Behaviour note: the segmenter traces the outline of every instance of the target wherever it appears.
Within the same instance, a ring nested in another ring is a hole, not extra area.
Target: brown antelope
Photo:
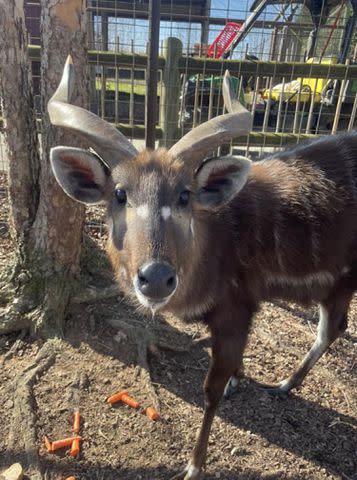
[[[190,462],[184,471],[175,477],[191,480],[200,478],[206,455],[208,438],[217,405],[223,394],[228,395],[236,390],[242,371],[242,359],[252,318],[262,301],[280,298],[304,304],[316,302],[320,305],[320,317],[316,341],[296,371],[272,390],[280,394],[297,387],[332,342],[346,329],[348,308],[357,284],[357,133],[322,138],[273,155],[268,159],[253,163],[248,158],[229,156],[205,160],[211,152],[234,137],[250,132],[252,122],[251,115],[234,97],[227,73],[223,89],[225,104],[229,113],[212,119],[189,132],[170,149],[146,150],[138,153],[131,143],[112,126],[88,111],[70,104],[69,94],[74,77],[72,61],[68,59],[60,85],[47,106],[53,125],[68,128],[87,140],[95,150],[85,150],[61,146],[51,149],[51,162],[55,178],[70,197],[84,203],[104,202],[107,207],[109,231],[108,251],[120,287],[139,304],[148,309],[170,312],[188,321],[204,321],[209,327],[212,338],[212,356],[204,387],[205,408],[203,420]]]

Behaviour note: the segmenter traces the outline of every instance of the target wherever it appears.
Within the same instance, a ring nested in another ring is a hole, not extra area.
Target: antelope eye
[[[125,205],[127,201],[127,196],[125,190],[120,189],[116,189],[115,191],[115,195],[118,203],[120,205]]]
[[[179,203],[178,201],[179,206],[187,206],[189,202],[190,194],[191,193],[187,190],[185,190],[181,192],[179,198]]]

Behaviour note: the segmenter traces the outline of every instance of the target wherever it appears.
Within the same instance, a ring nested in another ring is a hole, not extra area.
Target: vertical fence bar
[[[105,13],[101,13],[101,31],[102,51],[108,51],[108,15]],[[101,70],[101,78],[102,82],[101,87],[101,116],[104,120],[106,112],[105,110],[106,84],[106,67],[102,65]]]
[[[134,124],[134,78],[135,69],[134,71],[134,64],[130,72],[130,86],[129,107],[129,123],[132,127]],[[133,56],[133,60],[134,58],[134,42],[132,39],[131,44],[131,52]]]
[[[257,75],[256,79],[254,91],[252,106],[251,113],[253,117],[254,117],[259,91],[260,77],[258,76]]]
[[[306,129],[306,133],[309,134],[311,133],[311,129],[313,117],[315,102],[316,93],[318,81],[318,79],[316,79],[314,85],[314,89],[312,95],[310,99],[310,104],[307,123]]]
[[[340,118],[341,110],[343,101],[345,94],[346,81],[344,78],[341,82],[341,86],[338,97],[334,119],[331,134],[335,134],[337,133],[338,125]]]
[[[262,132],[266,132],[267,130],[269,118],[271,102],[272,93],[273,77],[270,77],[269,84],[269,90],[268,99],[266,104],[264,118],[263,123]]]
[[[115,124],[119,123],[119,69],[117,65],[115,65],[115,106],[114,104],[115,112],[114,114],[115,118]],[[119,51],[119,37],[115,37],[115,52],[118,53]]]
[[[352,130],[353,128],[356,115],[357,109],[357,92],[354,101],[352,110],[348,127],[348,131]]]
[[[170,37],[164,41],[164,51],[165,65],[162,77],[163,88],[162,91],[163,92],[161,100],[160,125],[163,131],[163,136],[160,144],[167,147],[167,148],[173,145],[178,135],[178,125],[180,106],[180,98],[181,85],[179,69],[179,60],[182,55],[182,44],[180,40],[176,38]],[[183,104],[180,109],[183,110]]]
[[[200,78],[200,74],[197,74],[196,77],[196,81],[194,98],[194,102],[193,121],[193,127],[194,129],[197,125],[198,121],[198,114],[199,94],[199,88]]]
[[[209,96],[208,115],[208,119],[211,119],[213,114],[213,109],[214,91],[214,77],[215,76],[211,75],[210,80],[210,87]]]
[[[101,70],[101,118],[104,119],[105,117],[105,106],[106,86],[106,67],[102,65]]]
[[[283,103],[284,99],[285,81],[285,77],[283,77],[281,87],[281,91],[279,100],[277,116],[276,127],[276,133],[279,133],[281,126],[281,120]]]
[[[182,77],[182,89],[181,100],[179,110],[179,122],[180,128],[183,124],[184,119],[185,103],[185,88],[187,80],[187,75],[185,72]],[[162,100],[163,98],[163,93],[162,91],[161,98]]]
[[[155,130],[157,119],[157,98],[158,56],[160,29],[160,0],[149,0],[149,48],[147,72],[146,106],[146,122],[145,137],[146,147],[153,149],[155,148]]]
[[[302,90],[303,81],[302,77],[300,80],[298,93],[297,94],[297,98],[295,112],[294,116],[293,129],[293,133],[297,133],[299,121],[299,118],[300,102]]]

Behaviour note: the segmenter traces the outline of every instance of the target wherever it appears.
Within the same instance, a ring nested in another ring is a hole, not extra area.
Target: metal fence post
[[[160,0],[149,0],[149,45],[147,69],[147,74],[146,78],[147,82],[146,95],[145,103],[146,101],[146,118],[145,122],[146,126],[145,133],[146,148],[155,149],[155,133],[157,118],[157,88],[158,66],[159,45],[160,27]]]
[[[173,145],[179,136],[178,125],[180,106],[180,101],[181,83],[179,67],[179,60],[182,55],[182,43],[178,38],[170,37],[164,41],[164,51],[165,65],[162,78],[163,85],[162,94],[160,101],[160,123],[163,133],[162,140],[159,144],[168,148]]]

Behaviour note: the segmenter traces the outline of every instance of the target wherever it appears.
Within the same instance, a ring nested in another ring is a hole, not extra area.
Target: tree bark
[[[32,82],[30,65],[28,56],[23,5],[23,0],[0,0],[0,88],[2,104],[6,150],[9,163],[8,170],[11,235],[14,240],[14,245],[20,250],[26,240],[30,228],[34,221],[38,204],[39,188],[38,184],[40,163],[39,157],[38,140],[32,90]]]
[[[38,189],[35,182],[28,187],[30,195],[37,191],[36,202],[32,202],[30,227],[27,231],[24,253],[17,257],[16,275],[14,277],[15,297],[10,309],[0,312],[0,333],[11,331],[11,318],[13,318],[13,330],[26,326],[43,337],[48,337],[62,334],[65,312],[71,296],[75,290],[76,280],[80,272],[80,259],[84,218],[84,207],[68,198],[59,187],[50,168],[49,156],[50,148],[57,145],[72,145],[81,146],[80,142],[73,139],[71,135],[51,126],[47,112],[47,104],[58,85],[67,55],[72,54],[76,70],[76,84],[72,99],[75,104],[86,107],[88,103],[87,95],[86,54],[86,27],[85,0],[41,0],[42,54],[41,65],[42,143],[42,154],[40,162]],[[24,32],[24,24],[17,22],[15,16],[7,18],[7,24],[15,23],[12,27],[14,33],[8,40],[19,52],[19,58],[14,60],[14,71],[5,73],[8,84],[20,74],[15,69],[27,64],[26,49],[23,44]],[[20,149],[22,154],[20,171],[30,169],[31,164],[28,157],[32,158],[33,152],[27,157],[24,153],[24,141]],[[16,191],[10,190],[11,202],[17,205],[20,188]],[[22,124],[18,134],[26,136],[31,129],[28,124]],[[17,141],[12,135],[12,121],[9,125],[10,143]],[[16,3],[19,11],[23,0],[12,0],[8,3]],[[0,0],[1,5],[6,4],[5,0]],[[15,34],[18,26],[20,34]],[[4,89],[5,98],[8,90]],[[25,91],[19,87],[17,91]]]

